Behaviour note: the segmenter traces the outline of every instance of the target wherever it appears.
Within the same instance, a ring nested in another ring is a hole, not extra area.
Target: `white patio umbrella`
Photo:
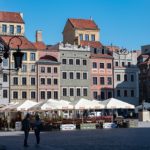
[[[38,103],[30,100],[27,100],[25,101],[19,105],[16,109],[18,110],[16,111],[26,111],[30,108],[36,105]]]
[[[92,102],[89,100],[82,98],[79,100],[77,100],[71,103],[72,106],[73,104],[74,108],[74,109],[79,110],[84,110],[92,108],[91,107]]]
[[[106,109],[134,109],[135,107],[135,106],[126,102],[124,102],[120,100],[113,98],[112,98],[102,101],[102,104],[104,104]]]
[[[59,100],[59,103],[58,108],[61,110],[73,110],[74,107],[72,106],[74,105],[70,104],[72,103],[66,100]]]
[[[18,103],[20,102],[12,102],[7,105],[1,108],[0,109],[1,112],[10,111],[11,111],[20,104]]]
[[[92,108],[96,110],[97,109],[104,109],[105,107],[105,105],[100,102],[101,101],[95,100],[90,101],[92,102]]]

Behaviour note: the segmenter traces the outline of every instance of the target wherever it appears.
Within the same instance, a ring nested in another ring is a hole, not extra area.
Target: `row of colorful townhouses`
[[[36,42],[30,42],[25,35],[25,24],[22,13],[10,12],[0,12],[0,40],[1,56],[2,60],[0,72],[0,104],[6,104],[10,102],[27,100],[40,101],[50,99],[62,99],[72,101],[77,100],[81,98],[103,100],[114,97],[138,106],[139,100],[139,89],[138,76],[139,70],[137,66],[137,59],[138,53],[135,51],[129,51],[125,49],[121,49],[112,45],[108,46],[104,46],[100,41],[100,29],[92,19],[75,19],[69,18],[67,21],[63,30],[63,38],[62,42],[54,45],[46,45],[42,39],[42,30],[36,30]],[[22,67],[19,71],[14,71],[14,59],[12,55],[20,41],[20,38],[22,43],[20,46],[21,51],[24,52]],[[4,45],[9,44],[11,50],[8,60],[3,57],[3,51]],[[14,36],[18,36],[19,38],[13,38],[10,43],[9,40]]]

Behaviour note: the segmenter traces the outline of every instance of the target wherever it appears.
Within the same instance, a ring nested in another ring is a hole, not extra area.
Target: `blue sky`
[[[93,19],[96,22],[100,29],[100,41],[105,45],[109,45],[111,44],[130,49],[140,49],[141,45],[150,44],[150,10],[149,8],[150,4],[150,0],[0,0],[0,11],[10,11],[23,12],[26,26],[26,30],[25,33],[29,40],[35,41],[35,32],[38,28],[43,31],[43,39],[46,44],[54,44],[58,42],[62,41],[62,32],[67,19],[68,18],[82,18],[89,19],[91,15]]]

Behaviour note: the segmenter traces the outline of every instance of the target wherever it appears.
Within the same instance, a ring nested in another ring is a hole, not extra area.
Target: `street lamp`
[[[20,37],[16,36],[13,36],[13,37],[9,39],[8,46],[4,41],[4,45],[3,49],[0,45],[0,49],[1,49],[3,53],[3,57],[6,59],[9,57],[10,53],[10,45],[12,40],[16,38],[17,39],[20,41],[19,44],[16,44],[17,47],[16,52],[13,52],[14,61],[15,65],[15,70],[18,71],[20,67],[21,69],[22,65],[22,61],[24,53],[22,51],[21,53],[20,46],[22,45],[22,41]],[[2,59],[0,56],[0,63],[2,63]],[[13,69],[9,69],[7,70],[11,70]]]

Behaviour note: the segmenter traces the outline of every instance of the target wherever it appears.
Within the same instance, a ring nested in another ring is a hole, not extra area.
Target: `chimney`
[[[36,33],[36,42],[42,42],[42,31],[41,30],[37,30]]]
[[[21,18],[23,19],[23,13],[20,13]]]

